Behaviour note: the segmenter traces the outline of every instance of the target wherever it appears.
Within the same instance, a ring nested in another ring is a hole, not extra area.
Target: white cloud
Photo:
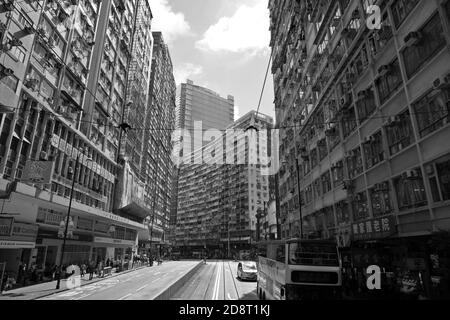
[[[255,54],[261,51],[268,50],[268,46],[270,41],[269,24],[269,13],[266,0],[260,0],[252,6],[246,5],[240,5],[232,17],[223,17],[214,25],[210,26],[208,30],[204,33],[203,38],[196,43],[196,47],[203,50],[216,52],[221,51],[226,51],[236,53],[240,53],[245,52]]]
[[[185,63],[178,66],[174,66],[174,75],[177,86],[181,83],[186,81],[189,77],[201,74],[203,72],[203,68],[201,66],[190,63]]]
[[[152,27],[152,31],[162,31],[164,38],[167,43],[171,43],[174,39],[180,36],[187,35],[191,34],[191,28],[189,24],[186,20],[184,14],[179,12],[174,12],[172,8],[168,3],[168,0],[151,0],[151,9],[153,14]]]

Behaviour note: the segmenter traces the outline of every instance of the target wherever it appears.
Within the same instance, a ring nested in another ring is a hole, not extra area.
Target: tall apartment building
[[[191,137],[175,137],[174,146],[174,153],[184,156],[191,156],[194,151],[203,147],[207,141],[203,141],[203,132],[209,129],[223,130],[234,121],[234,97],[229,95],[225,99],[217,93],[209,89],[196,85],[191,80],[187,80],[186,83],[182,83],[177,89],[175,124],[176,129],[184,129]],[[180,167],[175,167],[172,182],[171,219],[172,232],[171,237],[173,238],[177,215],[178,175]],[[196,121],[201,123],[201,127],[194,128]]]
[[[364,0],[312,1],[271,0],[270,4],[273,62],[277,124],[280,128],[280,163],[287,162],[280,170],[281,221],[283,238],[299,235],[300,211],[303,218],[303,235],[322,238],[335,238],[342,249],[344,263],[347,267],[351,261],[354,267],[366,267],[373,263],[390,272],[398,268],[396,275],[418,279],[420,271],[425,295],[434,296],[444,282],[432,284],[431,278],[443,277],[442,270],[449,269],[448,260],[450,222],[449,205],[450,146],[447,142],[450,138],[450,1],[368,1]],[[377,4],[381,10],[381,28],[369,28],[373,21],[373,13],[368,14],[368,6]],[[300,168],[300,191],[296,185],[296,160]],[[297,200],[299,190],[302,198],[301,208]],[[353,254],[346,252],[351,247]]]
[[[175,234],[176,246],[185,254],[193,254],[206,248],[210,254],[218,256],[231,254],[237,250],[250,248],[251,243],[255,243],[257,236],[257,212],[263,210],[269,199],[269,177],[261,174],[261,170],[266,164],[259,158],[267,156],[268,148],[268,135],[271,131],[266,129],[272,126],[273,120],[268,116],[252,111],[242,117],[227,128],[233,134],[224,134],[192,154],[196,163],[181,166],[179,175],[177,219]],[[258,134],[253,130],[245,131],[251,124],[260,129]],[[215,155],[223,156],[222,160],[216,162]]]
[[[230,95],[223,99],[219,94],[209,89],[195,85],[193,81],[188,80],[177,88],[177,102],[176,121],[177,127],[185,130],[189,133],[191,137],[190,141],[184,141],[181,145],[184,155],[194,151],[203,147],[207,141],[203,141],[202,137],[202,133],[195,129],[195,122],[202,121],[201,129],[205,130],[212,129],[223,130],[234,121],[234,97]]]
[[[176,92],[176,86],[173,71],[173,67],[168,47],[165,43],[161,32],[153,32],[154,43],[152,67],[147,116],[145,120],[144,141],[144,149],[142,171],[142,175],[148,177],[146,184],[147,194],[151,203],[151,216],[150,227],[154,227],[151,233],[151,244],[166,246],[168,245],[169,222],[171,198],[171,186],[173,165],[171,156],[172,154],[172,132],[169,128],[174,128],[175,124]]]
[[[20,262],[41,267],[57,264],[62,253],[61,224],[65,223],[73,179],[75,180],[70,227],[71,235],[67,242],[62,264],[109,259],[121,263],[130,258],[137,243],[137,232],[147,230],[138,212],[129,215],[112,213],[115,186],[119,179],[116,159],[119,146],[118,140],[122,109],[125,104],[127,70],[131,55],[130,44],[137,7],[134,1],[106,0],[101,2],[92,0],[72,1],[48,0],[44,1],[2,1],[0,5],[0,105],[0,154],[1,188],[7,191],[2,204],[0,260],[6,262],[6,270],[15,274]],[[51,184],[44,185],[20,182],[27,160],[54,160],[54,170]],[[123,193],[131,199],[132,185],[127,185]],[[17,184],[10,184],[15,179]]]

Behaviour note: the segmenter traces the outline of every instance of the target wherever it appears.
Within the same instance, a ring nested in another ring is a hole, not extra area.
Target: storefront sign
[[[136,242],[132,241],[119,239],[108,238],[102,237],[94,237],[94,242],[97,243],[116,244],[126,245],[130,246],[134,246]]]
[[[37,225],[29,224],[25,223],[15,222],[13,226],[13,232],[12,237],[16,240],[30,241],[34,242],[37,236],[38,231],[38,227]]]
[[[55,161],[38,161],[28,160],[26,163],[21,180],[22,182],[40,184],[50,184],[53,173]]]
[[[14,241],[4,240],[0,240],[0,248],[5,249],[11,249],[30,248],[34,248],[35,246],[35,242]]]
[[[38,233],[38,239],[56,239],[61,240],[60,236],[59,238],[58,236],[58,232],[56,231],[48,230],[44,230],[40,229]],[[93,237],[91,235],[87,235],[74,233],[72,237],[68,238],[68,240],[77,241],[88,242],[92,242]]]
[[[396,226],[395,221],[393,216],[386,216],[388,217],[377,218],[359,222],[352,224],[352,230],[353,240],[366,240],[379,239],[387,237],[395,233],[396,231]]]
[[[0,217],[0,236],[5,236],[9,237],[11,235],[13,223],[14,223],[14,218],[12,217]]]

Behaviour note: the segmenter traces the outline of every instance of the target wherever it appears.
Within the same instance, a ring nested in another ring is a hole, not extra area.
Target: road
[[[256,282],[243,281],[237,280],[237,262],[229,261],[208,261],[206,265],[200,267],[192,277],[190,281],[183,286],[180,290],[173,295],[172,299],[179,300],[257,300],[256,287]]]
[[[198,261],[169,261],[157,266],[143,268],[138,270],[113,277],[74,289],[42,298],[41,300],[151,300],[174,281],[185,274],[200,262]]]

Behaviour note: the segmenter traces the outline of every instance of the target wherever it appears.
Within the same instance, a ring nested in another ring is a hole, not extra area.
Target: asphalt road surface
[[[197,261],[171,261],[165,262],[161,265],[155,265],[106,279],[74,289],[42,298],[42,300],[152,300],[164,289],[168,287],[172,282],[181,277],[199,263],[198,259]]]
[[[257,300],[256,287],[256,282],[242,281],[237,279],[237,268],[238,262],[230,261],[207,261],[207,264],[200,267],[188,282],[177,292],[172,297],[172,299],[181,300]]]

